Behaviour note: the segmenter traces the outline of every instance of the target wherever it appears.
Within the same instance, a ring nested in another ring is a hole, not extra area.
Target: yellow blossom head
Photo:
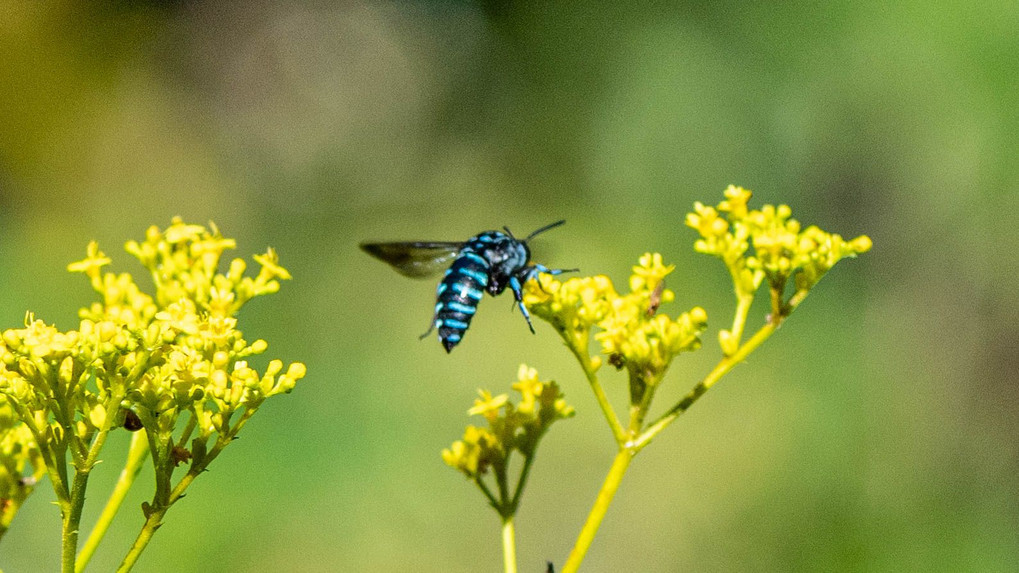
[[[155,293],[144,293],[129,273],[101,273],[111,262],[94,241],[88,245],[85,259],[69,265],[68,270],[87,274],[100,299],[80,310],[79,329],[63,332],[29,314],[24,328],[9,329],[0,334],[0,393],[30,411],[42,422],[74,411],[76,423],[55,423],[59,433],[68,427],[84,440],[121,417],[107,416],[107,410],[131,409],[148,431],[172,431],[177,415],[190,411],[207,424],[199,424],[200,437],[207,438],[213,431],[227,432],[233,411],[255,408],[269,396],[290,391],[305,372],[304,364],[293,363],[284,371],[282,361],[272,361],[263,375],[248,366],[247,357],[267,350],[264,339],[248,344],[238,326],[236,313],[250,298],[278,290],[278,278],[290,278],[273,251],[257,257],[264,270],[256,277],[243,277],[244,263],[232,262],[226,275],[218,269],[222,252],[235,247],[234,239],[224,238],[216,227],[186,224],[178,217],[165,230],[149,227],[143,242],[129,241],[125,249],[139,260],[155,283]],[[112,395],[122,402],[103,404]]]
[[[610,362],[620,368],[625,366],[644,378],[658,379],[676,355],[699,347],[701,333],[706,325],[706,312],[698,307],[675,318],[657,312],[659,305],[674,300],[674,292],[664,287],[666,278],[675,269],[674,265],[666,265],[660,253],[646,253],[639,258],[629,279],[630,293],[620,295],[606,276],[576,277],[560,283],[547,275],[541,275],[539,283],[531,282],[526,286],[524,302],[535,315],[552,323],[575,353],[586,354],[589,335],[592,331]],[[596,369],[602,362],[594,358],[590,365]]]
[[[472,479],[478,479],[492,464],[503,471],[510,455],[516,450],[525,456],[532,456],[539,440],[554,422],[574,416],[574,409],[566,403],[556,382],[539,381],[537,371],[522,364],[518,371],[518,380],[511,386],[522,396],[518,405],[511,402],[507,394],[492,395],[488,390],[479,390],[479,397],[467,414],[484,416],[489,428],[467,427],[463,439],[456,442],[442,453],[444,461]]]
[[[696,202],[693,211],[686,216],[686,224],[697,231],[701,237],[694,245],[697,251],[720,257],[730,270],[738,294],[748,295],[754,292],[766,277],[772,288],[781,291],[788,280],[795,276],[797,291],[809,290],[841,258],[853,257],[870,249],[872,241],[864,235],[846,242],[837,234],[826,233],[814,225],[803,229],[799,221],[791,217],[791,209],[786,205],[765,205],[756,211],[748,208],[751,191],[731,185],[724,193],[725,198],[716,209]],[[721,212],[727,214],[722,220]]]

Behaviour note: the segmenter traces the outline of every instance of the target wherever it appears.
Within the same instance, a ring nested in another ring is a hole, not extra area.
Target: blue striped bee
[[[420,338],[425,337],[437,328],[440,341],[448,353],[460,342],[469,326],[484,292],[496,297],[509,287],[532,333],[534,333],[529,314],[522,300],[522,284],[540,272],[556,275],[578,269],[551,269],[530,261],[531,254],[527,242],[537,235],[565,223],[561,220],[540,228],[521,240],[514,237],[507,227],[503,231],[485,231],[463,242],[409,242],[363,243],[359,246],[369,254],[391,265],[401,274],[415,278],[427,277],[451,262],[437,288],[437,302],[431,326]]]

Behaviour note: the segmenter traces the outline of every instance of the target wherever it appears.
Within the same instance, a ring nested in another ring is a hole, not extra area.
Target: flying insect
[[[523,303],[522,285],[540,272],[556,275],[578,269],[552,269],[530,261],[531,253],[527,243],[537,235],[566,223],[561,220],[536,230],[523,239],[516,239],[507,227],[500,231],[485,231],[463,242],[403,242],[361,243],[360,248],[369,254],[391,265],[398,272],[411,278],[424,278],[432,275],[448,265],[444,275],[437,287],[437,300],[431,325],[421,338],[437,329],[440,342],[448,353],[463,339],[485,291],[495,297],[509,287],[532,333],[534,332],[529,313]]]

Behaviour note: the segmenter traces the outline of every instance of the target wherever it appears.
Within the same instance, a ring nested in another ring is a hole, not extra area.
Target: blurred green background
[[[434,304],[434,283],[406,280],[356,249],[360,240],[458,240],[505,224],[520,234],[562,217],[569,223],[536,241],[536,260],[624,281],[640,253],[655,249],[678,266],[668,285],[678,293],[670,315],[700,303],[712,319],[705,350],[675,364],[658,401],[662,408],[691,387],[720,357],[713,336],[731,317],[732,297],[722,264],[691,251],[694,234],[681,223],[694,200],[715,204],[730,182],[755,190],[754,204],[788,202],[797,219],[849,237],[870,234],[874,251],[838,266],[780,331],[635,461],[587,559],[587,571],[1019,571],[1018,289],[1019,7],[1013,0],[961,3],[897,2],[479,3],[0,1],[0,327],[20,326],[27,309],[65,329],[76,327],[76,309],[93,299],[85,279],[64,270],[96,238],[120,271],[140,270],[120,245],[179,214],[195,224],[214,220],[246,258],[271,244],[295,277],[278,295],[254,301],[240,317],[246,335],[270,341],[269,357],[305,361],[310,372],[292,395],[269,401],[233,446],[171,511],[136,571],[495,571],[501,568],[498,519],[468,482],[441,462],[439,451],[460,436],[476,387],[506,391],[522,361],[561,383],[579,415],[546,438],[517,522],[521,571],[543,572],[546,558],[562,564],[614,454],[610,435],[578,369],[546,323],[531,337],[508,297],[486,300],[465,342],[448,357],[433,337],[419,343]],[[45,483],[18,516],[0,551],[0,566],[8,573],[57,570],[60,523]],[[113,570],[140,526],[148,469],[93,563],[95,571]],[[119,469],[120,436],[92,480],[84,523],[89,523]],[[608,377],[617,404],[625,400],[622,378]]]

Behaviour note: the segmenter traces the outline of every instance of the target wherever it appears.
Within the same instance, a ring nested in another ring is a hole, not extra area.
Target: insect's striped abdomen
[[[490,279],[490,267],[487,260],[470,249],[465,248],[447,271],[437,288],[437,301],[433,326],[438,327],[438,335],[443,346],[448,353],[459,343],[468,328]]]

